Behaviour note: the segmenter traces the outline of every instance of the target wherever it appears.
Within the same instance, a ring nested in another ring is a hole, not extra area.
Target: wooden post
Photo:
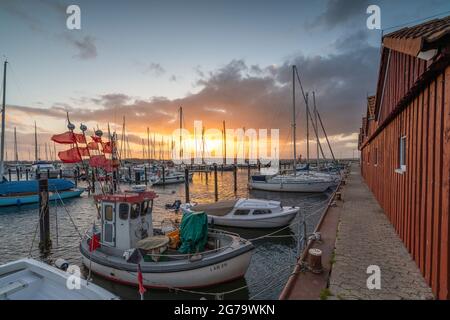
[[[234,186],[234,191],[236,194],[237,190],[237,167],[235,163],[233,166],[233,170]]]
[[[190,202],[189,185],[189,169],[187,168],[185,168],[185,200],[186,198],[185,202],[188,203]]]
[[[250,170],[250,162],[249,160],[247,168],[248,170],[247,169],[248,173],[247,171],[248,175],[248,181],[250,181],[250,175],[251,177]]]
[[[16,167],[16,171],[17,181],[20,181],[20,178],[19,167]]]
[[[78,185],[78,169],[74,169],[74,182],[76,188]]]
[[[148,167],[144,166],[144,177],[145,185],[149,184],[148,183],[147,172],[147,168]]]
[[[26,168],[26,178],[27,182],[29,179],[29,170],[30,169]]]
[[[49,179],[40,179],[38,183],[39,183],[39,216],[40,236],[40,240],[39,247],[42,252],[47,252],[51,245],[50,232],[49,206],[48,180]]]
[[[12,169],[8,168],[8,175],[9,179],[7,180],[11,181],[11,170]]]
[[[214,184],[215,198],[216,203],[218,200],[218,189],[217,172],[217,164],[214,164]]]
[[[91,177],[92,183],[92,191],[95,195],[95,173],[96,169],[94,168],[92,168],[92,173],[91,175],[92,179]]]
[[[204,167],[206,168],[205,171],[205,184],[208,185],[209,168],[208,167]]]
[[[165,186],[165,167],[163,164],[162,169],[162,176],[163,186]]]
[[[131,166],[128,167],[128,172],[129,182],[131,185],[132,179],[131,170]]]
[[[47,169],[47,179],[50,179],[50,171],[51,170]]]
[[[259,160],[258,161],[257,163],[258,167],[258,170],[260,173],[261,169],[261,164]]]
[[[59,178],[63,178],[62,173],[62,169],[60,169],[59,172]]]
[[[140,182],[140,173],[139,171],[135,171],[135,184],[139,184]]]

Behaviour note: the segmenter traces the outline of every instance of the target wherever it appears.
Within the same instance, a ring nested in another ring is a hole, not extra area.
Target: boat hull
[[[0,197],[0,207],[11,206],[17,206],[29,204],[38,203],[39,201],[39,194],[31,194],[33,195],[18,196]],[[64,191],[59,191],[59,195],[56,193],[50,192],[49,201],[52,201],[60,199],[66,199],[75,197],[79,197],[84,191],[84,188],[78,188],[70,190]]]
[[[252,253],[250,250],[244,253],[227,260],[197,268],[188,270],[168,272],[154,272],[154,273],[142,271],[143,281],[144,286],[148,288],[195,288],[206,287],[226,282],[243,277],[245,274],[250,262]],[[91,260],[88,255],[82,253],[82,260],[84,265],[89,268],[90,265],[92,271],[98,275],[113,281],[129,285],[138,285],[137,276],[137,272],[133,271],[123,270],[116,267],[110,266]]]
[[[294,219],[298,212],[296,208],[295,210],[291,210],[291,212],[279,214],[268,214],[268,216],[263,218],[252,216],[244,218],[236,218],[233,216],[216,216],[208,215],[208,221],[210,224],[230,227],[249,228],[275,228],[282,227],[287,225]]]
[[[324,192],[331,187],[337,183],[331,182],[315,182],[307,183],[309,182],[301,183],[277,182],[268,182],[252,181],[248,183],[250,189],[259,190],[281,192],[290,192],[313,193],[317,193]]]

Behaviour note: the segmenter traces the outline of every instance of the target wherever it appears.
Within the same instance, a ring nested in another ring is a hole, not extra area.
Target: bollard
[[[148,183],[147,172],[147,168],[148,167],[144,166],[144,177],[145,185],[149,184]]]
[[[188,203],[190,202],[189,187],[189,169],[187,168],[185,168],[185,202]]]
[[[19,167],[16,167],[16,171],[17,181],[20,181],[20,178]]]
[[[237,190],[237,166],[235,165],[233,165],[233,170],[234,186],[234,191],[236,194]]]
[[[11,181],[11,170],[12,169],[8,168],[8,175],[9,179],[7,180]]]
[[[307,262],[308,268],[311,272],[318,274],[322,273],[323,272],[322,261],[321,263],[322,251],[316,248],[312,248],[308,250]]]
[[[27,167],[26,172],[26,179],[28,182],[29,178],[29,171]]]
[[[165,186],[165,168],[163,165],[162,170],[162,176],[163,186]]]
[[[215,198],[216,203],[218,200],[218,190],[217,173],[217,164],[214,164],[214,184]]]
[[[48,252],[51,245],[50,232],[49,206],[48,179],[40,179],[38,183],[39,183],[39,218],[40,236],[40,240],[39,247],[42,252]]]

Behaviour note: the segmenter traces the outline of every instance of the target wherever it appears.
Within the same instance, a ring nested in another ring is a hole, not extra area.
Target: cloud
[[[97,57],[97,48],[95,42],[95,38],[89,35],[80,38],[73,35],[73,33],[65,33],[64,36],[65,40],[79,52],[73,56],[82,60],[93,59]]]
[[[144,68],[142,72],[145,74],[150,74],[154,76],[158,77],[164,74],[166,71],[161,65],[160,63],[156,63],[152,62],[144,66]]]
[[[306,23],[307,28],[311,29],[319,27],[331,29],[336,27],[340,25],[345,25],[351,22],[355,22],[354,16],[362,16],[361,25],[365,25],[365,19],[363,18],[366,13],[366,9],[370,4],[368,0],[360,0],[356,1],[352,0],[328,0],[324,12],[318,16],[312,21]]]
[[[379,49],[368,45],[365,34],[355,33],[335,42],[336,52],[328,55],[316,55],[306,56],[300,54],[277,65],[262,66],[258,65],[248,65],[244,60],[236,59],[210,72],[202,72],[203,76],[198,81],[199,90],[182,98],[170,99],[163,97],[136,98],[123,93],[113,93],[90,97],[79,97],[77,106],[55,104],[46,109],[34,107],[10,107],[14,110],[24,112],[31,117],[42,116],[64,119],[68,110],[74,122],[95,122],[104,125],[109,122],[121,128],[122,116],[126,116],[128,132],[145,135],[147,125],[153,131],[169,134],[178,126],[178,107],[183,106],[184,122],[187,128],[191,128],[194,120],[202,120],[206,128],[220,128],[222,120],[227,122],[227,128],[280,128],[280,138],[284,141],[290,141],[290,130],[292,106],[292,65],[295,64],[298,68],[305,90],[310,91],[315,90],[317,105],[329,136],[337,136],[333,143],[345,149],[345,143],[352,143],[361,123],[360,117],[365,107],[367,92],[375,89],[378,61]],[[297,89],[298,130],[299,140],[305,137],[305,120],[304,103]],[[353,39],[351,46],[342,46],[349,39]],[[90,106],[93,101],[97,108]]]

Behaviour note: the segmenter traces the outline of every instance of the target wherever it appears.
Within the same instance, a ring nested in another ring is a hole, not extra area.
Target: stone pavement
[[[432,291],[425,281],[418,268],[371,192],[361,177],[359,165],[353,164],[342,193],[343,203],[335,246],[335,256],[329,283],[329,289],[332,295],[327,299],[434,299]],[[376,265],[380,267],[381,281],[381,289],[368,290],[367,285],[367,279],[371,274],[366,273],[369,265]]]

